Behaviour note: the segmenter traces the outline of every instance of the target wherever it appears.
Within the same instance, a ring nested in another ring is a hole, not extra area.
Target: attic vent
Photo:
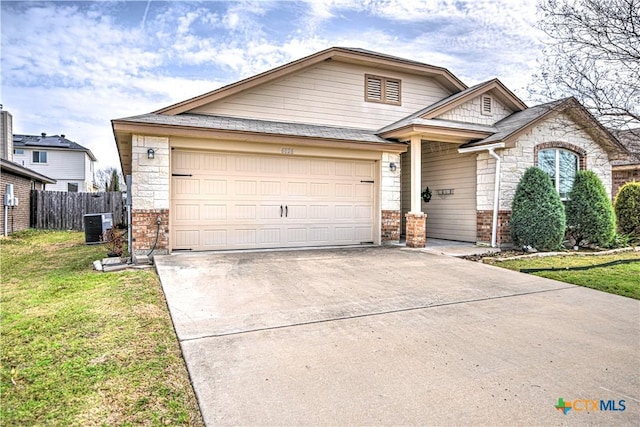
[[[491,115],[493,114],[492,101],[492,97],[489,95],[484,95],[482,96],[481,105],[481,113],[484,115]]]
[[[378,102],[399,105],[401,104],[401,81],[397,79],[393,79],[384,77],[369,75],[365,75],[365,100],[369,102]]]

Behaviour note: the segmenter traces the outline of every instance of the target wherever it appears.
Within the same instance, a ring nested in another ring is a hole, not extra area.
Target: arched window
[[[543,149],[538,151],[537,166],[548,174],[552,180],[556,189],[559,193],[561,199],[566,200],[572,188],[574,179],[579,167],[579,158],[576,153],[564,149],[556,148]]]

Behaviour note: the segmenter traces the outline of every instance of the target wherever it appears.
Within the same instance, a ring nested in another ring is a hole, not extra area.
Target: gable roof
[[[35,180],[35,181],[52,184],[56,183],[57,181],[44,175],[23,166],[17,163],[10,161],[6,159],[0,159],[0,163],[3,173],[8,172],[16,175]]]
[[[442,114],[489,91],[499,94],[499,98],[513,110],[520,111],[527,108],[526,104],[522,101],[496,78],[476,85],[475,85],[441,100],[422,109],[408,116],[378,130],[380,134],[394,130],[413,124],[418,124],[421,119],[433,119]]]
[[[618,156],[623,156],[627,151],[621,143],[573,97],[566,98],[535,106],[515,113],[501,120],[494,125],[497,129],[496,133],[484,139],[464,144],[460,148],[474,147],[501,142],[509,143],[533,126],[555,113],[564,112],[579,124],[596,140],[601,142],[605,150]]]
[[[344,62],[374,65],[378,68],[399,69],[406,72],[433,77],[441,84],[452,92],[458,92],[468,87],[447,69],[411,60],[358,48],[333,47],[300,59],[233,83],[212,91],[158,110],[153,113],[159,114],[174,115],[184,113],[204,105],[271,81],[308,67],[330,60]]]
[[[620,143],[628,150],[629,154],[625,159],[615,160],[613,163],[614,166],[640,166],[640,128],[635,128],[633,129],[613,131],[612,132],[617,138]]]
[[[93,161],[97,161],[97,159],[89,149],[77,143],[67,139],[64,135],[59,135],[47,136],[46,134],[36,135],[29,135],[13,134],[13,143],[14,147],[31,147],[38,148],[38,147],[59,149],[77,151],[85,151]]]

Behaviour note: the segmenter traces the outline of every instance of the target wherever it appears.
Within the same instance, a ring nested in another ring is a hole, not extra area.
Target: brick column
[[[427,214],[421,213],[410,213],[405,214],[406,222],[406,246],[412,248],[423,248],[426,244],[426,224]]]
[[[400,229],[401,225],[400,222],[401,214],[399,210],[381,210],[382,223],[381,238],[382,243],[389,242],[394,242],[398,243],[400,236]]]
[[[158,236],[158,240],[153,254],[167,254],[169,242],[169,229],[168,225],[169,217],[169,209],[132,209],[132,227],[133,249],[132,253],[136,255],[145,255],[150,251],[154,244],[158,227],[157,219],[161,219]]]

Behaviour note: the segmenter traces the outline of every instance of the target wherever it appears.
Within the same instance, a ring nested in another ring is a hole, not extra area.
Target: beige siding
[[[451,94],[433,79],[410,74],[379,70],[363,66],[329,61],[298,72],[275,81],[195,109],[191,112],[262,119],[375,129],[383,127],[443,98]],[[369,102],[364,101],[364,89],[365,73],[400,79],[402,83],[402,102],[401,106]]]
[[[427,237],[432,238],[476,242],[476,155],[462,155],[457,153],[457,146],[452,144],[429,142],[423,142],[421,190],[428,186],[432,192],[432,197],[429,203],[422,203],[422,209],[427,215]],[[402,209],[403,215],[410,210],[410,180],[409,173],[404,173],[402,183]],[[407,153],[403,158],[403,170],[410,171],[410,158]],[[453,189],[454,195],[439,196],[436,190]],[[403,231],[405,226],[403,218]]]
[[[481,111],[482,96],[479,96],[437,117],[439,119],[478,124],[487,125],[492,125],[513,113],[514,111],[510,109],[503,104],[494,96],[492,96],[493,113],[490,115],[484,115]]]

